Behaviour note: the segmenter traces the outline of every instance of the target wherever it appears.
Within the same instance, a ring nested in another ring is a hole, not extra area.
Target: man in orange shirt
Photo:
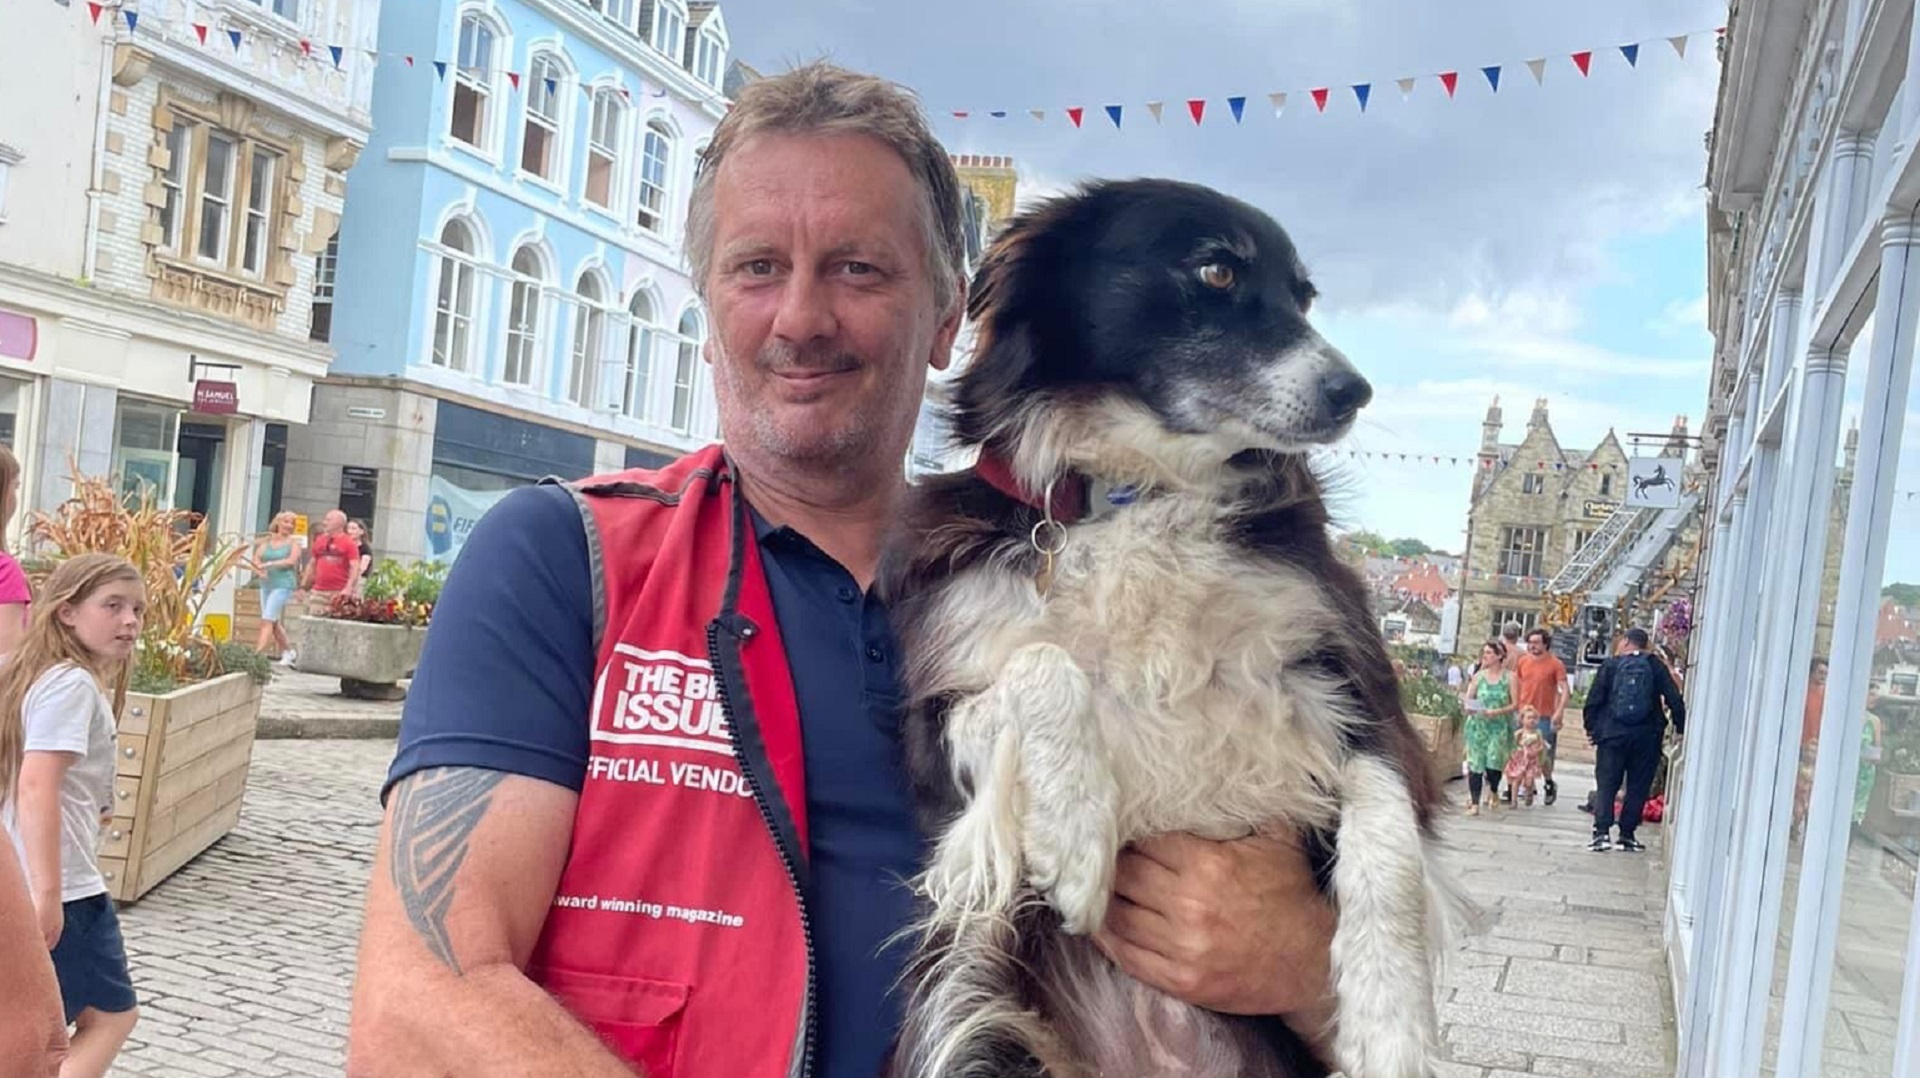
[[[1554,762],[1557,751],[1557,738],[1563,723],[1564,710],[1570,695],[1568,675],[1563,662],[1550,651],[1551,633],[1543,628],[1535,628],[1526,634],[1526,650],[1517,661],[1516,672],[1518,693],[1515,702],[1520,708],[1533,707],[1540,717],[1539,732],[1548,747],[1542,758],[1542,774],[1545,780],[1544,804],[1551,805],[1557,800],[1557,785],[1554,778]]]

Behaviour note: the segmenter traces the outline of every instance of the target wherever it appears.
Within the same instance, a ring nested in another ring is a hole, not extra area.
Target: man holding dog
[[[900,758],[896,655],[884,607],[870,591],[928,372],[946,366],[965,301],[958,179],[915,102],[892,84],[820,64],[748,85],[714,135],[692,199],[687,246],[694,279],[714,321],[707,348],[727,442],[654,471],[511,494],[476,527],[448,582],[408,701],[367,908],[350,1045],[351,1074],[565,1075],[871,1076],[881,1072],[897,1019],[910,879],[925,852]],[[1266,836],[1224,843],[1171,834],[1124,853],[1102,947],[1138,979],[1199,1005],[1234,1013],[1281,1015],[1309,1038],[1324,1033],[1333,917],[1297,844]]]

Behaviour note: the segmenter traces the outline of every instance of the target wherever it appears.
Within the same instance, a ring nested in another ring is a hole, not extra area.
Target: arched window
[[[623,413],[632,418],[645,420],[649,402],[655,333],[655,315],[652,303],[646,292],[636,292],[629,304],[629,321],[626,360],[626,383],[623,401]]]
[[[696,310],[690,309],[683,314],[678,327],[679,341],[673,388],[672,427],[683,433],[691,433],[690,429],[694,407],[694,394],[699,358],[705,332],[703,323]]]
[[[664,123],[656,120],[649,123],[645,129],[636,214],[636,221],[640,228],[657,233],[664,232],[668,202],[669,166],[673,136]]]
[[[549,53],[534,57],[523,83],[527,98],[520,166],[523,171],[551,182],[558,182],[564,153],[562,136],[564,108],[563,95],[565,72],[559,62]]]
[[[623,152],[625,111],[621,98],[615,90],[603,87],[595,92],[592,103],[584,194],[587,201],[609,210],[613,210],[620,158]]]
[[[595,273],[589,272],[581,274],[576,289],[576,312],[570,371],[567,390],[568,400],[582,407],[592,407],[596,370],[604,351],[606,293]]]
[[[532,386],[539,367],[546,273],[542,258],[530,244],[516,250],[511,261],[511,285],[506,339],[501,379],[504,383],[519,386]]]
[[[479,14],[469,13],[461,18],[458,51],[449,118],[449,133],[453,138],[484,151],[491,151],[493,119],[499,52],[496,33],[492,24]]]
[[[475,314],[478,243],[472,225],[460,217],[447,222],[439,238],[440,255],[431,361],[433,365],[464,372],[470,369],[472,326]]]

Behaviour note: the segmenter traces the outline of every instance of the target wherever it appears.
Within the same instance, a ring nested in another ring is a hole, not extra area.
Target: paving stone
[[[1484,1029],[1545,1034],[1566,1039],[1587,1040],[1602,1043],[1619,1044],[1626,1040],[1622,1025],[1618,1022],[1595,1019],[1542,1014],[1523,1007],[1514,1008],[1479,1005],[1463,1002],[1450,1002],[1440,1005],[1440,1019],[1449,1025],[1465,1025]]]

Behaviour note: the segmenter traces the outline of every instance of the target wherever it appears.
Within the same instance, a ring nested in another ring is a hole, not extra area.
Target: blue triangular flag
[[[1501,68],[1497,65],[1482,68],[1483,73],[1489,82],[1492,90],[1497,93]]]
[[[447,69],[447,62],[443,61],[434,61],[434,65],[439,79],[444,80]]]
[[[543,80],[550,96],[557,92],[557,84],[555,79],[551,78],[547,78]]]
[[[1357,84],[1352,87],[1357,99],[1361,111],[1364,113],[1367,107],[1370,96],[1370,84],[1364,83],[1362,84]]]
[[[138,11],[128,10],[124,12],[125,19],[130,33],[136,30],[139,16]]]
[[[1234,96],[1227,99],[1231,111],[1236,123],[1241,122],[1246,100],[1246,96]]]
[[[339,45],[332,45],[328,47],[337,70],[341,66],[343,58],[343,47]]]
[[[238,29],[229,29],[228,34],[229,38],[236,52],[241,48],[242,42],[242,31]]]
[[[1630,66],[1637,67],[1637,57],[1639,49],[1638,44],[1625,45],[1620,46],[1620,50]]]
[[[1009,113],[1005,110],[993,110],[988,114],[995,118],[1006,118]]]
[[[1123,106],[1117,105],[1109,105],[1104,107],[1106,113],[1117,129],[1121,127],[1122,122]]]

